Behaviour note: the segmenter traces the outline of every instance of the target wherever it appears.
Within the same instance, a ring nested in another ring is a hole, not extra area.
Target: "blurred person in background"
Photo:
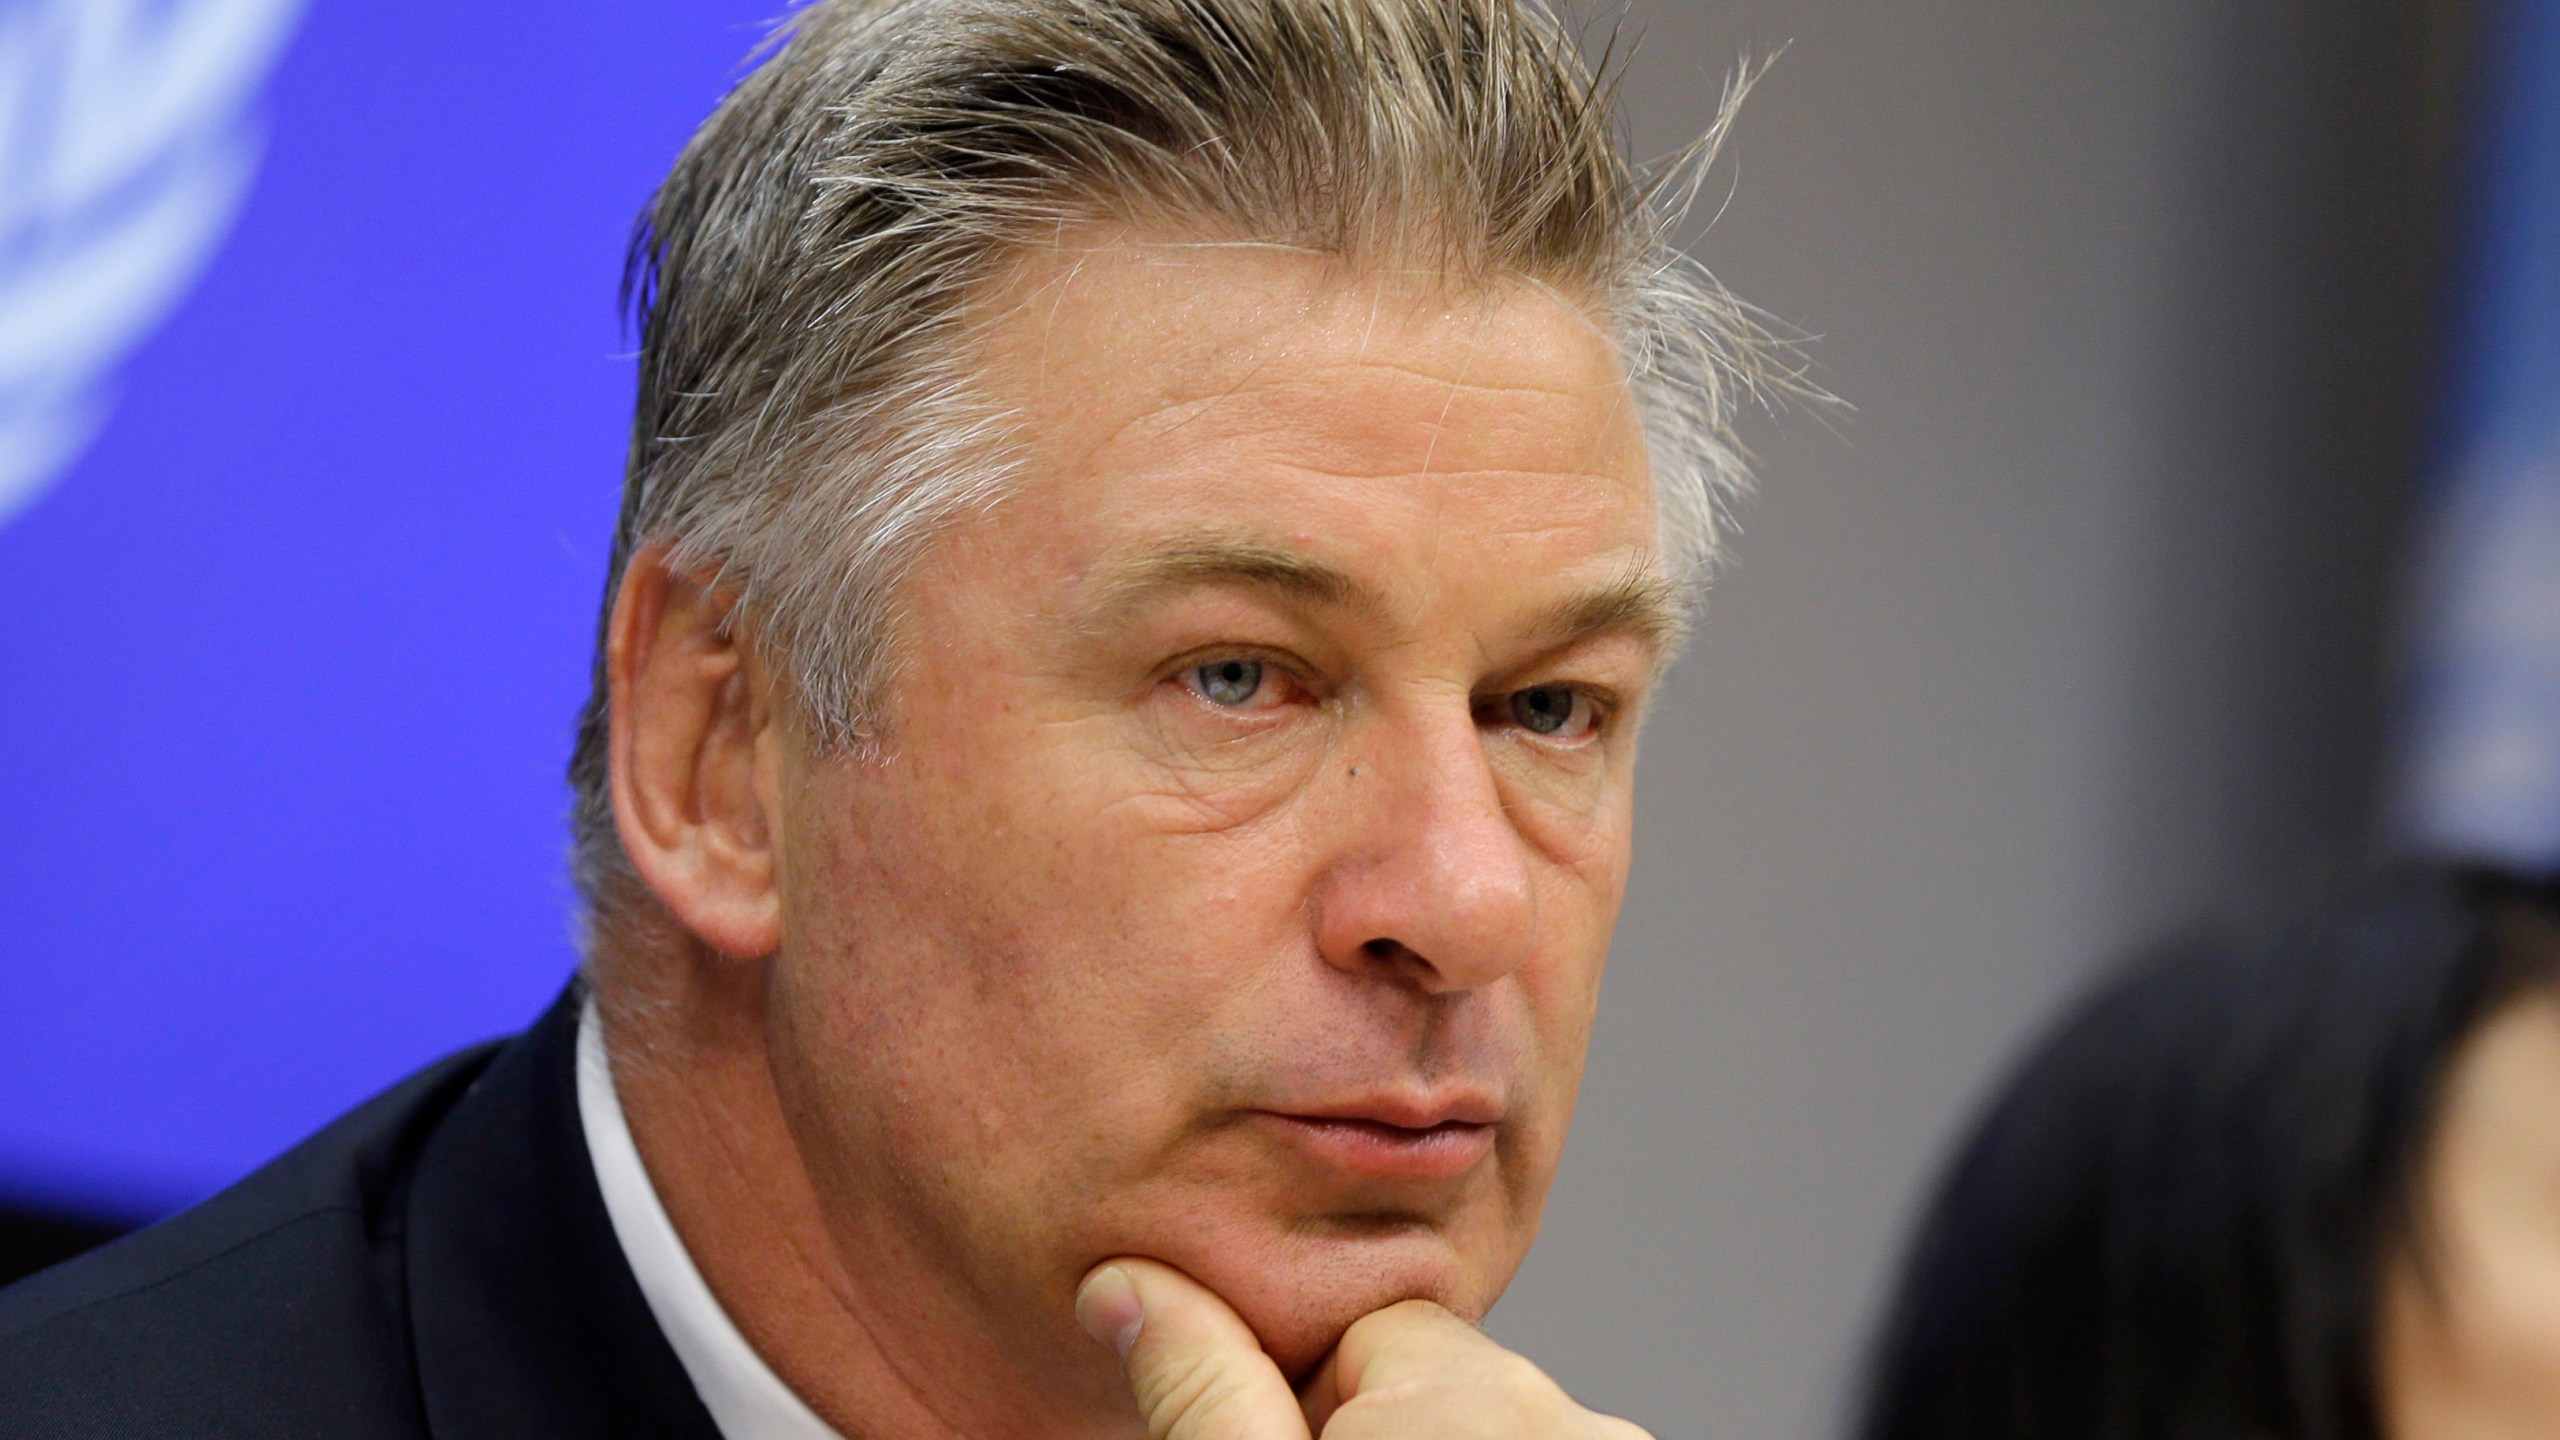
[[[2113,975],[2036,1046],[1961,1149],[1921,1227],[1882,1332],[1858,1440],[2549,1440],[2560,1435],[2560,891],[2478,870],[2397,875],[2330,914],[2252,943],[2190,942]]]

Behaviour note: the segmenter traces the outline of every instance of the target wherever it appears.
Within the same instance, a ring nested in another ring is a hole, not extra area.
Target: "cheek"
[[[2504,1407],[2526,1425],[2516,1433],[2560,1436],[2560,1213],[2554,1213],[2531,1235],[2518,1233],[2501,1249],[2498,1264],[2475,1269],[2456,1338],[2466,1355],[2464,1369],[2478,1385],[2495,1392]],[[2560,1196],[2553,1196],[2551,1209],[2560,1212]]]
[[[1581,1083],[1626,872],[1624,838],[1578,826],[1573,863],[1551,863],[1542,870],[1538,921],[1542,939],[1538,955],[1511,976],[1526,1025],[1535,1037],[1533,1079],[1538,1101],[1517,1145],[1517,1166],[1506,1164],[1506,1186],[1517,1200],[1538,1203],[1561,1154]]]
[[[1555,844],[1543,875],[1539,922],[1544,940],[1539,957],[1516,977],[1537,1036],[1542,1119],[1527,1139],[1526,1158],[1551,1173],[1560,1156],[1583,1074],[1613,933],[1627,878],[1629,831],[1622,807],[1617,813],[1555,826],[1567,843]],[[1545,1176],[1535,1180],[1534,1195],[1544,1197]]]
[[[2388,1440],[2427,1440],[2446,1435],[2537,1437],[2560,1435],[2560,1266],[2538,1265],[2487,1273],[2440,1274],[2433,1287],[2417,1278],[2403,1263],[2387,1293],[2381,1339],[2380,1383]]]
[[[1528,1078],[1536,1100],[1527,1109],[1518,1144],[1518,1167],[1506,1166],[1506,1185],[1517,1199],[1542,1200],[1547,1182],[1562,1153],[1584,1073],[1606,951],[1597,946],[1521,972],[1518,982],[1535,1036],[1535,1066]]]
[[[801,791],[809,819],[790,853],[813,857],[786,886],[786,946],[811,973],[807,989],[825,1005],[836,1044],[931,1085],[948,1076],[971,1097],[952,1117],[992,1127],[1010,1120],[1084,1147],[1147,1143],[1196,1099],[1220,1038],[1246,1035],[1275,954],[1301,954],[1302,849],[1286,821],[1223,827],[1193,826],[1199,803],[1182,792],[1129,785],[1078,722],[980,725],[971,735],[908,733],[892,761],[815,776]]]
[[[2379,1370],[2390,1440],[2430,1440],[2439,1435],[2560,1437],[2560,1172],[2538,1177],[2472,1174],[2469,1185],[2445,1182],[2440,1172],[2425,1274],[2410,1256],[2397,1256],[2389,1268],[2381,1314]]]
[[[1557,1044],[1568,1046],[1573,1069],[1578,1074],[1628,877],[1631,831],[1627,809],[1622,804],[1568,818],[1555,818],[1534,832],[1543,863],[1539,923],[1547,941],[1540,961],[1522,975],[1545,1029]]]

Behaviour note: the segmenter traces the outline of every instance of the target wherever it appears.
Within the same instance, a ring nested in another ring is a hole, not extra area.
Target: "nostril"
[[[1426,957],[1405,943],[1392,938],[1379,937],[1361,944],[1360,952],[1369,966],[1382,976],[1392,977],[1402,983],[1415,984],[1428,990],[1438,988],[1438,970]]]

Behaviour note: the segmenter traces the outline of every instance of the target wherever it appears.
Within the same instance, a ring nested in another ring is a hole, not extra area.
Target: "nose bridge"
[[[1325,949],[1340,965],[1410,969],[1425,987],[1437,991],[1477,988],[1516,969],[1533,950],[1536,916],[1529,856],[1514,824],[1470,708],[1462,697],[1455,703],[1416,704],[1377,719],[1344,781],[1351,798],[1352,837],[1333,885],[1335,914],[1327,916]]]

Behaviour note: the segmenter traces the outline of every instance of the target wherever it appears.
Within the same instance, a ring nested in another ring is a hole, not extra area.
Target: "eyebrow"
[[[1388,608],[1381,594],[1341,569],[1282,548],[1250,541],[1210,538],[1180,543],[1120,561],[1104,581],[1098,616],[1120,615],[1162,593],[1191,587],[1227,585],[1262,590],[1324,608],[1346,610],[1372,617],[1383,616]]]
[[[1554,637],[1560,643],[1569,643],[1600,632],[1624,632],[1644,642],[1667,662],[1685,638],[1688,624],[1687,608],[1680,587],[1653,566],[1636,563],[1602,586],[1571,596],[1547,610],[1535,627],[1536,633]]]
[[[1121,615],[1159,595],[1190,587],[1227,585],[1270,592],[1316,607],[1348,611],[1366,618],[1383,618],[1391,609],[1381,593],[1340,568],[1284,548],[1249,540],[1205,537],[1122,559],[1102,581],[1102,598],[1093,613],[1099,619]],[[1602,585],[1567,597],[1546,610],[1533,622],[1531,632],[1561,646],[1606,631],[1631,634],[1667,659],[1677,651],[1687,631],[1687,610],[1680,588],[1653,566],[1638,563]]]

